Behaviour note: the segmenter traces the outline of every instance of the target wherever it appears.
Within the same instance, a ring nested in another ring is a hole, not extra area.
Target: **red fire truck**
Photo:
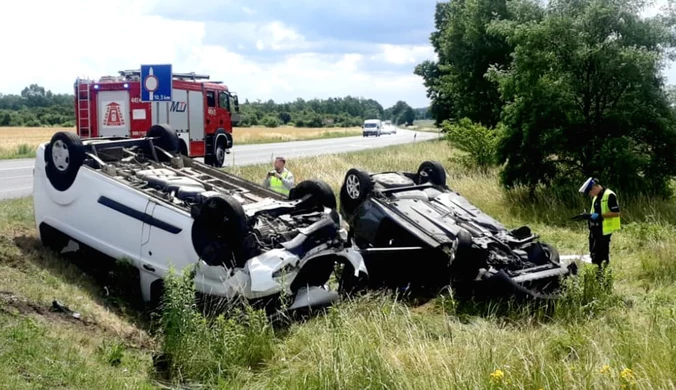
[[[203,157],[206,164],[222,167],[226,157],[233,145],[232,129],[240,120],[238,96],[220,81],[208,81],[210,76],[191,73],[173,74],[172,91],[172,101],[162,102],[141,102],[140,70],[119,71],[119,76],[105,76],[97,80],[78,78],[75,83],[75,108],[77,133],[81,138],[101,137],[143,137],[153,125],[164,125],[176,132],[180,140],[180,151],[185,155],[192,157]]]

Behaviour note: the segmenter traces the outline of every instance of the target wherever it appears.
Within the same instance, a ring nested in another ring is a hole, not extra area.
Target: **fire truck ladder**
[[[77,84],[78,108],[78,129],[80,137],[86,138],[90,137],[91,120],[90,101],[90,89],[87,80],[78,79]],[[85,90],[80,89],[82,84],[86,86]]]

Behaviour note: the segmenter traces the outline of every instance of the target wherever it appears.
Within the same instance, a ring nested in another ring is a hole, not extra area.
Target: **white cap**
[[[586,193],[590,191],[592,187],[595,183],[594,179],[591,177],[589,177],[579,189],[579,192],[582,193]]]

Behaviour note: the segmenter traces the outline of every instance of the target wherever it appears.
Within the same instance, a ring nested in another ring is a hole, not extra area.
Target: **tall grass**
[[[194,280],[196,268],[185,268],[181,275],[171,274],[165,281],[166,292],[163,298],[161,313],[162,358],[168,365],[169,374],[172,379],[179,382],[196,381],[200,383],[214,383],[224,379],[228,380],[239,376],[239,371],[256,370],[263,361],[271,356],[273,351],[273,335],[264,313],[245,306],[247,310],[238,314],[233,311],[213,317],[208,313],[204,314],[198,309],[195,298]]]
[[[337,304],[326,313],[281,329],[268,322],[259,311],[233,308],[219,315],[203,312],[196,303],[190,273],[167,279],[165,301],[161,309],[157,351],[143,348],[144,358],[157,353],[156,364],[165,366],[171,382],[225,389],[616,389],[676,389],[676,270],[673,250],[676,245],[676,212],[673,200],[626,199],[619,193],[624,228],[612,236],[610,269],[599,276],[594,266],[582,264],[578,277],[566,280],[563,298],[555,303],[532,305],[459,301],[448,293],[421,305],[376,292]],[[568,220],[591,202],[572,189],[570,194],[554,194],[543,188],[532,194],[519,189],[504,193],[494,171],[479,173],[464,168],[447,159],[453,154],[446,143],[433,141],[365,152],[290,160],[286,163],[299,180],[322,178],[337,191],[348,168],[358,166],[373,172],[384,170],[415,170],[422,160],[439,159],[449,172],[448,185],[509,228],[527,225],[563,254],[581,254],[587,251],[587,232],[585,224]],[[13,342],[0,346],[0,382],[30,389],[20,370],[26,370],[32,378],[42,376],[56,379],[37,381],[45,387],[121,388],[125,382],[132,387],[142,386],[139,377],[151,374],[130,364],[131,351],[112,340],[96,344],[95,361],[89,348],[60,349],[55,343],[72,337],[72,331],[61,338],[46,338],[45,348],[36,349],[44,333],[27,333],[30,343]],[[95,313],[101,323],[119,323],[119,317],[112,318],[92,299],[98,295],[87,280],[56,272],[52,260],[39,251],[26,252],[25,261],[33,265],[24,271],[16,268],[22,253],[6,239],[0,253],[0,288],[38,297],[75,297],[86,313]],[[0,202],[0,218],[16,220],[1,225],[7,238],[31,227],[30,201]],[[259,182],[269,165],[235,168],[234,172]],[[411,259],[410,267],[423,266],[424,259]],[[64,383],[60,379],[77,373],[79,379]],[[62,323],[51,323],[51,333],[63,329]],[[13,329],[21,323],[0,324],[0,329]],[[0,340],[10,338],[10,333],[0,331]],[[1,263],[10,255],[14,266]],[[64,359],[49,351],[70,354]],[[39,357],[49,356],[51,366]],[[5,353],[4,345],[11,345],[10,353]]]

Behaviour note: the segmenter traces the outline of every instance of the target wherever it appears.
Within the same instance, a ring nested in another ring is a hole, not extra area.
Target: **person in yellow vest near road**
[[[589,229],[589,247],[592,263],[597,265],[600,269],[604,268],[610,261],[609,257],[611,234],[621,228],[620,209],[616,194],[611,190],[602,186],[596,178],[588,178],[578,191],[587,194],[592,198],[592,202],[588,221]]]
[[[288,196],[291,188],[294,186],[294,175],[285,167],[286,161],[284,157],[277,157],[274,162],[274,169],[268,173],[263,182],[263,186],[267,188],[285,195]]]

